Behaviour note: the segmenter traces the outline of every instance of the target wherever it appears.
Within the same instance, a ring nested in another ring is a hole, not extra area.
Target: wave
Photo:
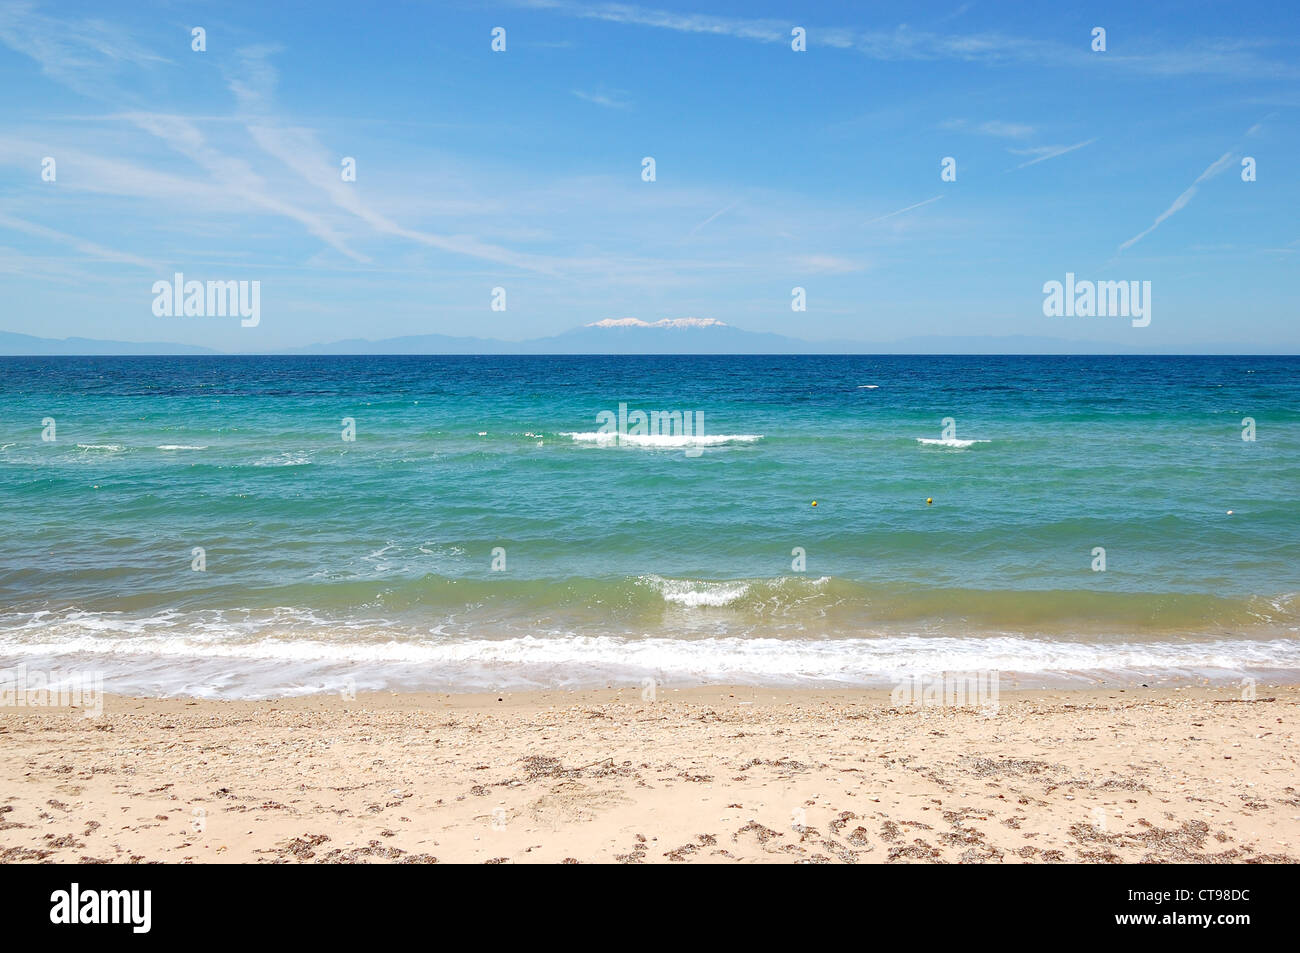
[[[156,449],[163,451],[195,451],[208,449],[207,445],[159,445]]]
[[[970,589],[799,575],[722,579],[675,577],[660,575],[522,578],[502,573],[462,576],[431,572],[430,561],[454,565],[465,557],[460,547],[421,547],[419,553],[384,545],[357,559],[351,571],[322,571],[307,580],[268,586],[237,580],[191,596],[184,603],[189,620],[213,617],[220,626],[238,618],[250,631],[291,630],[294,638],[318,625],[351,625],[362,619],[419,632],[438,624],[463,636],[485,626],[522,633],[539,624],[566,631],[603,633],[644,632],[683,626],[702,631],[818,636],[889,635],[904,631],[973,636],[993,632],[1055,637],[1144,638],[1300,633],[1300,595],[1229,596],[1192,592],[1147,592],[1082,589]],[[51,607],[48,599],[0,613],[0,636],[50,620],[98,614],[123,631],[133,618],[172,619],[178,602],[171,588],[124,598],[115,590],[77,607]],[[300,619],[295,608],[308,606],[319,614]]]
[[[651,448],[672,448],[696,446],[704,447],[725,445],[732,443],[752,443],[763,439],[763,435],[751,434],[683,435],[673,434],[621,434],[614,432],[560,432],[560,436],[567,436],[579,443],[594,443],[600,445],[621,445]]]
[[[223,697],[268,697],[334,690],[346,680],[359,688],[452,691],[594,687],[620,683],[638,687],[646,677],[665,685],[724,684],[885,688],[907,678],[944,673],[996,672],[1005,688],[1165,680],[1183,682],[1208,678],[1227,683],[1247,676],[1278,677],[1300,674],[1300,642],[1294,639],[1175,641],[1109,644],[1002,636],[979,638],[900,637],[835,639],[613,637],[557,634],[498,639],[404,638],[380,631],[338,640],[325,631],[312,639],[236,641],[221,631],[193,631],[116,640],[91,637],[20,645],[0,636],[0,654],[7,668],[17,664],[88,670],[104,675],[107,691]]]
[[[109,691],[225,697],[270,697],[328,690],[343,677],[370,689],[461,691],[637,684],[647,676],[667,684],[835,685],[879,688],[911,675],[991,669],[1028,680],[1024,687],[1135,679],[1219,679],[1300,677],[1300,594],[1231,598],[1205,594],[926,589],[821,576],[715,580],[658,576],[553,579],[459,578],[429,575],[390,583],[356,579],[281,587],[259,595],[285,603],[234,609],[135,606],[132,611],[42,610],[0,613],[0,669],[16,660],[32,666],[81,667],[104,674]],[[257,600],[258,592],[234,587],[225,598]],[[384,562],[393,554],[387,545],[370,556]]]
[[[310,453],[299,451],[295,452],[287,451],[279,454],[271,455],[258,459],[251,464],[255,467],[291,467],[311,465]]]
[[[653,588],[661,594],[665,602],[690,607],[720,607],[735,603],[749,593],[751,584],[743,582],[708,582],[704,581],[667,579],[653,575],[641,577],[641,581]]]
[[[940,446],[957,449],[966,449],[975,444],[988,443],[992,441],[985,439],[973,439],[965,440],[953,438],[923,438],[919,437],[915,440],[923,445]]]

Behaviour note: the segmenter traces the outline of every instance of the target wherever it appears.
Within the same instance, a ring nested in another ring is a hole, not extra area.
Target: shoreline
[[[64,683],[91,695],[162,699],[179,698],[207,701],[273,701],[295,698],[348,699],[363,695],[469,696],[591,693],[608,691],[640,693],[649,684],[659,693],[679,694],[728,687],[747,692],[885,693],[910,685],[920,686],[942,681],[978,683],[985,694],[1039,691],[1069,693],[1210,687],[1244,692],[1265,685],[1300,685],[1300,667],[1276,665],[1146,668],[1068,668],[1023,671],[1008,667],[1008,651],[988,655],[985,664],[935,669],[921,661],[907,670],[881,669],[868,677],[803,675],[802,679],[732,672],[730,678],[686,669],[669,671],[625,661],[619,672],[601,671],[590,660],[502,665],[499,660],[428,663],[357,662],[346,664],[317,660],[149,655],[40,654],[0,655],[0,709],[13,705],[14,695]],[[802,671],[796,664],[786,671]]]
[[[11,862],[802,862],[1294,862],[1300,858],[1300,799],[1295,728],[1300,717],[1300,685],[1260,683],[1253,702],[1227,686],[1002,691],[997,713],[955,707],[890,708],[890,691],[712,686],[661,690],[656,701],[642,700],[640,688],[457,694],[364,693],[351,700],[323,694],[251,702],[107,695],[98,719],[64,709],[0,708],[0,860]]]

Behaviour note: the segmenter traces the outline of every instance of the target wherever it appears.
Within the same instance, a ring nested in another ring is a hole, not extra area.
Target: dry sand
[[[266,702],[225,702],[109,697],[97,720],[66,710],[0,709],[0,860],[64,862],[721,862],[1027,862],[1206,861],[1293,862],[1300,854],[1300,800],[1296,734],[1300,688],[1259,686],[1256,701],[1243,702],[1234,687],[1001,693],[1002,710],[992,717],[970,709],[891,710],[885,692],[781,691],[723,687],[661,692],[658,702],[642,702],[639,689],[494,695],[365,695],[353,700],[322,696]]]

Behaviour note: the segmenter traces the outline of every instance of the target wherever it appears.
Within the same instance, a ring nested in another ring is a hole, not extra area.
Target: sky
[[[334,340],[432,333],[522,340],[609,318],[700,317],[801,338],[884,341],[921,336],[1042,336],[1180,353],[1206,348],[1300,353],[1300,7],[1293,3],[1122,2],[1069,10],[1034,2],[901,4],[524,0],[510,3],[0,2],[0,331],[179,343],[252,353]],[[181,272],[187,280],[260,281],[260,319],[155,315],[153,284]],[[1140,328],[1123,316],[1045,316],[1044,283],[1075,279],[1151,282],[1150,323]],[[793,288],[804,288],[806,311],[792,310]],[[343,181],[344,158],[355,159],[356,181]],[[954,159],[955,181],[942,179],[945,158]]]

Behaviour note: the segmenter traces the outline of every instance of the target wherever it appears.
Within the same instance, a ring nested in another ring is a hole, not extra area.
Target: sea
[[[1003,687],[1080,687],[1294,680],[1300,657],[1300,358],[1076,356],[189,356],[0,359],[0,667],[102,673],[105,690],[159,696],[255,698],[366,690],[463,692],[723,684],[787,687],[889,687],[919,675],[996,671]]]

